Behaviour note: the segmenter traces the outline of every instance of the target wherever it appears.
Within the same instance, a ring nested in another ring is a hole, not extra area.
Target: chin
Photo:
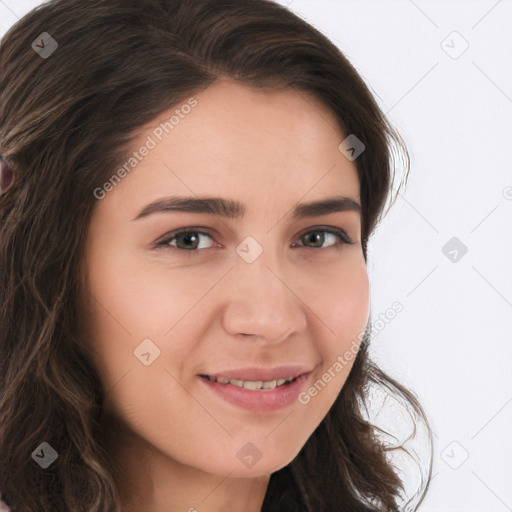
[[[294,459],[296,455],[290,455],[287,457],[273,457],[271,460],[262,456],[260,460],[248,460],[244,462],[244,456],[242,453],[239,458],[236,454],[234,461],[232,458],[228,459],[224,459],[222,464],[216,464],[205,466],[199,463],[197,467],[208,473],[224,477],[228,475],[231,478],[250,478],[267,477],[271,474],[278,471],[286,466]]]

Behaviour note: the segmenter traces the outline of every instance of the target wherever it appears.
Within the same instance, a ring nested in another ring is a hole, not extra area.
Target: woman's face
[[[348,376],[354,360],[343,356],[357,345],[369,316],[369,286],[361,242],[361,219],[358,209],[307,207],[303,205],[344,197],[360,204],[356,166],[337,149],[345,137],[336,127],[334,118],[324,106],[307,95],[289,90],[265,92],[223,80],[172,108],[142,130],[135,145],[137,164],[96,203],[88,234],[86,256],[87,339],[106,393],[105,413],[119,419],[131,434],[159,452],[161,458],[209,473],[239,477],[268,475],[290,463],[328,412]],[[197,210],[161,206],[176,198],[197,201]],[[277,379],[301,375],[297,381],[274,388]],[[204,376],[228,376],[234,383],[210,382]],[[163,202],[140,214],[154,202]],[[245,389],[263,385],[265,390]],[[354,244],[341,241],[346,235]],[[187,231],[172,238],[175,231]]]

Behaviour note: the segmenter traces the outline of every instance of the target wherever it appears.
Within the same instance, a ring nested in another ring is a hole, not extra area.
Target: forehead
[[[188,97],[141,128],[133,145],[134,151],[146,145],[152,147],[106,199],[131,204],[154,200],[163,195],[186,195],[235,197],[245,204],[252,204],[249,209],[269,207],[284,203],[306,202],[327,196],[342,195],[359,199],[359,183],[355,164],[347,159],[338,148],[345,136],[338,127],[334,116],[327,107],[307,93],[290,89],[268,90],[255,89],[229,80],[222,80],[202,91]]]

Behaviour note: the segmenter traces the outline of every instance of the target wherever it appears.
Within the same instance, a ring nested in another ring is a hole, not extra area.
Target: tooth
[[[271,390],[281,386],[286,383],[293,381],[294,379],[293,377],[284,379],[280,379],[268,381],[244,381],[240,379],[230,379],[226,377],[222,376],[215,377],[209,376],[207,377],[213,382],[218,382],[224,384],[230,384],[250,390]]]
[[[246,381],[243,383],[243,387],[250,390],[261,389],[263,382],[261,381]]]
[[[263,384],[263,389],[275,389],[277,385],[276,379],[271,381],[265,382]]]

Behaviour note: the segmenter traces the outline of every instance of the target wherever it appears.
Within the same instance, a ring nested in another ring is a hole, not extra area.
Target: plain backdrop
[[[279,0],[284,5],[317,27],[341,49],[364,79],[387,116],[404,138],[411,156],[411,171],[408,184],[370,240],[368,267],[371,285],[373,320],[398,300],[404,309],[376,333],[371,353],[386,371],[413,390],[425,408],[434,432],[434,466],[430,491],[420,507],[420,512],[512,512],[512,155],[512,0],[449,1],[409,0]],[[41,1],[0,0],[0,34]]]

